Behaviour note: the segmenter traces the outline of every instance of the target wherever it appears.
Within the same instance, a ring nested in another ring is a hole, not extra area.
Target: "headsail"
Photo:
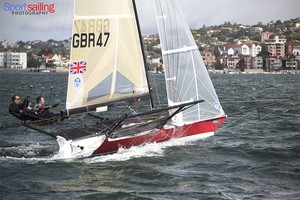
[[[71,58],[71,62],[69,75],[66,108],[71,109],[89,106],[131,98],[134,96],[143,96],[149,93],[140,39],[132,0],[75,0],[72,41]]]
[[[153,0],[154,2],[159,33],[162,50],[167,90],[168,102],[169,106],[177,105],[183,103],[201,100],[205,100],[205,102],[192,107],[185,111],[180,115],[180,119],[177,118],[177,122],[192,122],[216,118],[225,115],[219,101],[216,93],[197,46],[186,21],[182,13],[181,12],[176,0]]]

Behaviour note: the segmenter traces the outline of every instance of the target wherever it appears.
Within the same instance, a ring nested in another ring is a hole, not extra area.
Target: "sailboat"
[[[69,69],[66,108],[60,112],[64,118],[86,113],[109,113],[111,109],[119,106],[128,107],[128,111],[121,116],[111,119],[99,117],[99,122],[94,125],[61,130],[55,136],[59,145],[59,155],[65,158],[69,157],[76,158],[92,156],[116,152],[121,148],[128,148],[149,143],[155,143],[178,138],[196,137],[203,138],[212,136],[226,118],[226,117],[191,32],[180,10],[179,6],[175,0],[153,0],[162,52],[165,73],[166,95],[168,105],[164,107],[154,106],[153,95],[160,90],[154,90],[149,80],[146,68],[146,64],[136,4],[134,0],[75,0],[73,23],[71,55],[71,63]],[[141,112],[134,108],[130,107],[129,104],[135,104],[146,101],[151,109]]]

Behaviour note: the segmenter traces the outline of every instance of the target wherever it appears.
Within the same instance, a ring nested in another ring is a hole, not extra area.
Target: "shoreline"
[[[55,69],[49,68],[42,69],[34,68],[19,69],[5,68],[1,68],[0,70],[0,74],[2,72],[12,72],[21,73],[32,72],[47,73],[51,72],[51,73],[55,72],[59,73],[63,73],[68,72],[69,69],[67,68],[53,68]],[[42,70],[47,70],[45,71]]]
[[[300,70],[281,70],[268,72],[261,69],[245,69],[243,72],[238,70],[232,69],[233,70],[228,69],[220,70],[215,70],[209,69],[208,72],[214,74],[251,74],[249,75],[254,74],[252,75],[257,74],[300,74]]]
[[[212,74],[256,74],[300,74],[300,70],[281,70],[277,71],[267,72],[260,70],[246,70],[243,72],[236,70],[232,70],[232,71],[227,69],[223,70],[213,70],[209,69],[208,72]],[[42,73],[66,73],[70,70],[67,68],[59,67],[54,69],[50,68],[41,69],[33,68],[20,69],[4,68],[0,68],[0,73],[10,72],[23,73],[35,72]],[[47,71],[42,71],[45,70]]]

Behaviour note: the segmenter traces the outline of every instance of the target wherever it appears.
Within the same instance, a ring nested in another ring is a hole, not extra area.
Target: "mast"
[[[152,91],[149,81],[149,75],[147,69],[146,56],[145,56],[143,40],[140,27],[138,14],[137,11],[135,0],[132,0],[134,11],[136,18],[137,27],[139,35],[140,41],[141,50],[143,58],[144,65],[145,69],[146,76],[148,87],[150,98],[150,104],[152,110],[154,107],[153,99],[152,95]]]

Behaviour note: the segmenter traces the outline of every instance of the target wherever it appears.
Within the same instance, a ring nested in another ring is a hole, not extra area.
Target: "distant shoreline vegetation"
[[[262,69],[269,72],[284,70],[300,70],[300,17],[297,18],[284,21],[279,20],[264,24],[260,21],[255,25],[251,26],[227,22],[221,25],[215,26],[204,26],[201,28],[191,30],[197,45],[203,58],[205,64],[209,70],[223,70],[228,69],[232,71],[238,70],[243,72],[248,69]],[[11,44],[6,40],[0,42],[0,52],[27,52],[27,61],[22,63],[28,63],[23,68],[29,67],[38,68],[42,66],[52,69],[59,67],[63,67],[68,68],[70,61],[70,48],[72,44],[71,38],[59,41],[50,39],[45,42],[40,40],[26,41],[28,42],[20,41]],[[159,38],[157,34],[143,36],[144,47],[148,71],[158,71],[163,72],[163,65]],[[7,64],[1,68],[10,68]]]

